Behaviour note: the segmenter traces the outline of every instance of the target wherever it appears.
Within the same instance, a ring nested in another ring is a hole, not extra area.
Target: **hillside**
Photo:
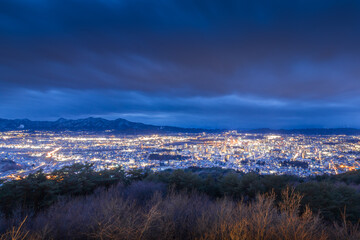
[[[84,119],[72,120],[61,118],[56,121],[33,121],[26,119],[18,119],[12,120],[4,119],[0,119],[0,131],[23,130],[53,131],[106,131],[106,130],[119,132],[126,133],[155,133],[178,132],[201,132],[205,130],[201,129],[187,128],[183,128],[164,126],[157,126],[140,123],[132,122],[121,118],[114,120],[108,120],[101,118],[94,118],[90,117]]]
[[[251,173],[245,174],[232,170],[192,168],[184,170],[170,170],[156,173],[143,170],[135,170],[125,173],[121,168],[94,172],[91,165],[83,165],[77,164],[49,174],[39,172],[17,181],[5,182],[0,188],[0,210],[2,214],[0,221],[0,239],[41,239],[317,239],[359,239],[360,199],[359,183],[360,171],[334,176],[325,176],[305,179],[292,176],[263,176]]]

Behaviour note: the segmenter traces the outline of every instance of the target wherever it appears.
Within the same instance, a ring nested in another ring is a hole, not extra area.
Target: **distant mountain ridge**
[[[32,121],[28,119],[18,119],[12,120],[4,119],[0,119],[0,131],[22,130],[55,131],[103,131],[110,130],[119,132],[130,133],[155,133],[178,132],[202,132],[206,130],[194,128],[183,128],[167,126],[158,126],[145,124],[141,123],[133,122],[120,118],[115,120],[109,120],[101,118],[97,118],[89,117],[89,118],[73,120],[61,118],[55,121]]]
[[[158,126],[135,122],[132,122],[121,118],[113,120],[109,120],[102,118],[89,117],[87,118],[74,120],[61,118],[55,121],[34,121],[27,119],[16,119],[12,120],[0,118],[0,131],[24,130],[43,131],[104,131],[108,130],[123,133],[189,133],[212,132],[221,132],[227,130],[221,129],[186,128],[167,126]],[[268,134],[293,134],[316,135],[360,135],[360,129],[350,128],[318,128],[296,129],[277,129],[261,128],[263,129],[242,130],[238,130],[239,133]]]

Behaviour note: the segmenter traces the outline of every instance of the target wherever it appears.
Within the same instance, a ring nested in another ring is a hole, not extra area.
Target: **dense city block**
[[[251,172],[262,174],[289,174],[303,177],[315,175],[334,174],[360,169],[360,136],[335,135],[267,134],[254,134],[231,131],[220,133],[186,133],[135,135],[118,134],[110,131],[100,132],[74,132],[68,131],[58,132],[36,131],[9,131],[0,133],[0,177],[5,180],[18,178],[40,170],[48,172],[76,163],[92,163],[96,170],[112,169],[120,166],[127,170],[137,168],[158,171],[169,169],[181,169],[192,167],[210,168],[214,167],[229,168],[246,173]]]

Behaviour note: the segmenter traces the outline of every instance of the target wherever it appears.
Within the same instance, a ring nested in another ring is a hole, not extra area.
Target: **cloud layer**
[[[182,126],[201,126],[207,118],[206,127],[244,127],[351,126],[360,127],[357,121],[360,111],[357,106],[360,84],[360,2],[351,0],[287,1],[210,1],[170,0],[163,1],[133,0],[95,0],[91,1],[73,0],[2,0],[0,4],[0,117],[52,118],[59,116],[79,116],[98,115],[112,117],[119,116],[158,124],[167,123]],[[88,102],[92,103],[93,108],[86,108]]]

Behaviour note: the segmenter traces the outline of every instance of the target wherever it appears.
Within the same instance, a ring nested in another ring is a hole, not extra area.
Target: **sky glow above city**
[[[295,1],[276,0],[268,1],[165,0],[161,1],[141,0],[1,0],[0,5],[0,118],[28,118],[34,120],[54,120],[61,117],[74,119],[93,116],[111,119],[119,118],[158,125],[169,125],[185,127],[226,128],[242,129],[257,128],[360,127],[360,1],[311,0]]]

